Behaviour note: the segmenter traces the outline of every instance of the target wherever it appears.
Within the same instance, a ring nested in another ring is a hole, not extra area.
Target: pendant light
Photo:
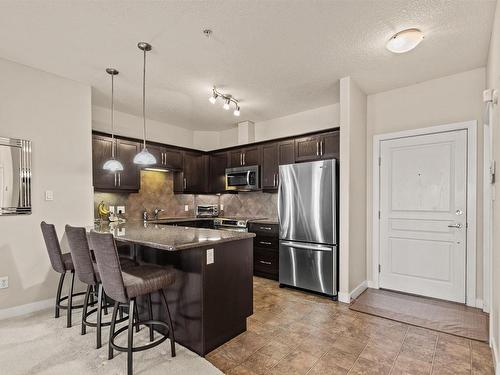
[[[139,42],[137,46],[141,50],[143,51],[143,99],[142,103],[143,115],[143,149],[134,157],[133,162],[140,165],[151,165],[156,164],[156,158],[147,150],[146,145],[146,119],[145,108],[146,74],[146,52],[151,51],[152,47],[149,43],[143,42]]]
[[[103,165],[103,169],[107,170],[112,172],[123,171],[123,166],[121,162],[115,159],[115,154],[116,144],[114,136],[114,76],[119,74],[119,71],[113,68],[107,68],[106,71],[111,77],[111,135],[112,139],[111,150],[111,159],[107,160]]]

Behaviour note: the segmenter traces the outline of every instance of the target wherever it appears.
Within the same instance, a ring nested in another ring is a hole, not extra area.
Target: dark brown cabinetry
[[[253,147],[247,147],[229,151],[229,167],[234,167],[256,165],[260,165],[261,157],[261,146],[255,146]]]
[[[337,131],[311,136],[299,138],[295,140],[295,161],[297,162],[336,158],[339,158],[339,132]]]
[[[140,146],[137,142],[119,139],[116,139],[116,159],[122,163],[124,170],[119,172],[113,173],[102,169],[103,163],[111,157],[112,141],[110,137],[93,135],[92,141],[93,155],[93,184],[95,190],[108,191],[138,191],[140,187],[140,179],[139,170],[133,162],[133,158],[140,150]]]
[[[147,147],[150,152],[156,157],[157,163],[149,167],[158,168],[173,170],[181,170],[183,162],[183,155],[182,151],[154,144],[148,144]]]
[[[294,140],[290,140],[288,141],[283,141],[278,143],[278,145],[279,165],[283,165],[296,163],[295,162],[295,144]]]
[[[262,185],[262,189],[266,190],[270,190],[277,189],[278,185],[279,161],[279,154],[278,143],[270,143],[272,144],[267,144],[262,147],[262,163],[261,167]]]
[[[210,193],[220,193],[224,192],[226,188],[225,183],[225,170],[228,163],[227,156],[227,152],[220,152],[209,155],[209,180],[208,189]]]
[[[257,235],[254,239],[254,275],[271,279],[278,280],[279,276],[279,249],[278,224],[270,223],[256,223],[249,223],[249,232],[255,233]]]
[[[179,193],[203,193],[207,192],[208,164],[208,156],[198,152],[185,151],[183,157],[183,162],[182,171],[174,174],[174,192]]]

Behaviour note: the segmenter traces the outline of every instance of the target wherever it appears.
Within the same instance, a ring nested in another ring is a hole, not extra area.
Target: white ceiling
[[[378,92],[482,66],[486,61],[495,5],[495,1],[390,0],[302,1],[105,1],[41,1],[1,0],[0,5],[0,57],[15,61],[92,85],[94,105],[109,106],[110,82],[104,68],[111,66],[121,70],[116,82],[116,109],[133,114],[141,115],[141,82],[142,56],[136,45],[138,41],[148,41],[154,46],[148,61],[148,117],[190,129],[205,130],[221,130],[233,127],[237,119],[229,112],[210,104],[207,99],[214,84],[241,100],[242,114],[240,120],[260,121],[338,102],[338,79],[350,74],[367,93]],[[385,49],[385,41],[396,32],[407,27],[418,27],[424,31],[425,39],[414,51],[403,55],[392,54]],[[203,28],[213,29],[213,36],[208,40],[202,33]]]

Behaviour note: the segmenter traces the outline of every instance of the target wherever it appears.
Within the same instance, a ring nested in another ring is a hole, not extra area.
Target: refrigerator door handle
[[[319,251],[333,251],[334,246],[330,246],[311,244],[305,244],[289,241],[281,241],[280,244],[284,246],[287,246],[295,248],[308,250]]]

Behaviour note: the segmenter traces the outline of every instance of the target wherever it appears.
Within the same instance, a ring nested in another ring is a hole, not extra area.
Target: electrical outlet
[[[53,201],[53,191],[49,190],[48,190],[46,191],[45,192],[45,200],[48,201]]]
[[[117,213],[120,214],[124,214],[125,212],[125,206],[117,206]]]
[[[0,277],[0,289],[3,289],[8,288],[8,276],[4,276],[6,277]]]
[[[220,204],[220,211],[223,211],[224,209],[224,205],[222,204]]]
[[[109,212],[114,214],[115,212],[115,206],[111,206],[110,204],[109,208]]]
[[[214,250],[213,248],[211,249],[207,249],[207,265],[215,263],[214,262]]]
[[[187,205],[184,206],[184,211],[187,212],[189,211],[189,206]]]

